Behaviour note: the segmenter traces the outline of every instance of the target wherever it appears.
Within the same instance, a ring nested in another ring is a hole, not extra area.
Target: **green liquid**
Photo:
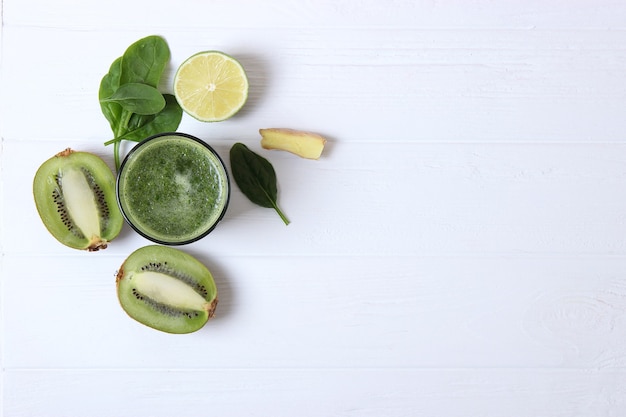
[[[173,135],[159,137],[150,140],[134,151],[127,159],[120,174],[118,189],[120,204],[130,223],[141,232],[149,237],[165,243],[182,243],[192,240],[205,233],[219,221],[228,201],[228,184],[227,175],[220,160],[204,145],[186,137]]]

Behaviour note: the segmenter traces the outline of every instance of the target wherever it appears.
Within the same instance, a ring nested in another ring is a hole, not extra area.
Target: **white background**
[[[85,1],[3,0],[1,72],[2,198],[1,319],[2,417],[35,416],[446,416],[625,416],[626,407],[626,2],[593,0],[441,1],[312,0],[308,1],[200,0]],[[235,186],[227,216],[214,232],[201,241],[180,248],[202,260],[215,275],[220,301],[215,318],[197,333],[177,336],[161,333],[134,322],[118,307],[113,275],[130,252],[150,243],[127,228],[103,253],[82,253],[62,246],[49,235],[37,215],[32,196],[32,179],[40,163],[66,147],[93,152],[112,162],[112,148],[101,145],[112,136],[97,102],[98,85],[109,66],[133,41],[153,33],[166,37],[173,55],[162,87],[169,92],[174,71],[185,58],[201,50],[217,49],[235,56],[246,68],[251,84],[248,104],[236,117],[222,123],[204,124],[185,116],[179,130],[205,139],[227,160],[230,146],[238,140],[269,159],[277,170],[280,204],[293,223],[286,227],[273,211],[252,205]],[[260,148],[258,128],[285,127],[315,131],[330,140],[318,162]]]

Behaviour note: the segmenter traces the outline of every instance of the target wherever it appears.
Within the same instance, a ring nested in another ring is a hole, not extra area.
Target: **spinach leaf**
[[[161,111],[165,106],[165,100],[162,94],[156,88],[146,84],[138,83],[128,83],[120,85],[118,89],[109,97],[105,99],[101,99],[101,102],[115,102],[122,106],[122,108],[132,113],[143,115],[152,115]]]
[[[120,139],[138,142],[150,136],[160,133],[176,131],[181,121],[183,113],[181,108],[173,95],[169,94],[164,95],[166,104],[162,111],[154,115],[143,115],[133,114],[130,119],[128,125],[128,131]],[[112,140],[104,144],[113,143]]]
[[[102,112],[109,122],[114,138],[106,142],[105,145],[114,145],[114,155],[116,168],[120,167],[120,144],[122,140],[140,141],[155,134],[177,130],[182,118],[182,110],[173,95],[163,94],[157,89],[161,78],[170,57],[170,50],[164,39],[158,36],[149,36],[135,42],[127,48],[123,55],[114,61],[101,81],[98,95]]]
[[[152,35],[139,40],[128,47],[122,57],[121,79],[120,80],[121,84],[132,83],[144,83],[157,88],[165,67],[170,58],[170,51],[168,45],[162,37]]]
[[[277,204],[277,181],[275,171],[270,162],[266,159],[252,151],[245,145],[241,143],[236,143],[231,147],[230,154],[230,161],[233,177],[236,183],[242,192],[249,200],[258,205],[263,207],[275,209],[278,214],[287,226],[290,222],[282,212]]]
[[[113,62],[107,74],[101,80],[99,91],[99,99],[102,112],[107,120],[108,120],[113,131],[115,131],[121,119],[122,108],[118,103],[112,102],[103,102],[102,100],[113,95],[120,85],[121,65],[122,58],[120,57]]]

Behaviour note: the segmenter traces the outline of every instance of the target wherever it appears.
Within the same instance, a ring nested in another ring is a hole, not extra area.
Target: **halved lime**
[[[213,122],[225,120],[231,117],[241,109],[247,100],[249,86],[247,76],[243,67],[236,59],[224,53],[217,51],[204,51],[191,56],[180,65],[174,77],[174,94],[182,109],[188,114],[201,121],[208,122]]]

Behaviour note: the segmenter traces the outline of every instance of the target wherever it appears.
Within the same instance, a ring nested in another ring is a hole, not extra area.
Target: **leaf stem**
[[[113,143],[114,147],[114,158],[116,170],[119,170],[120,166],[120,144],[122,137],[127,131],[129,121],[133,113],[124,109],[122,112],[120,119],[120,122],[117,127],[117,131],[115,133],[115,138],[105,143],[105,145]]]
[[[120,146],[120,142],[119,140],[114,142],[114,159],[116,170],[117,171],[119,171],[120,165],[120,157],[119,150]]]
[[[277,203],[268,192],[264,189],[263,188],[260,183],[256,184],[262,189],[263,193],[267,198],[267,201],[269,201],[271,205],[275,210],[286,225],[290,225],[290,221],[282,211],[277,204]]]
[[[105,142],[104,143],[105,146],[108,146],[115,143],[115,142],[119,142],[120,138],[115,138],[111,139]]]
[[[272,202],[273,207],[285,224],[285,225],[289,225],[290,224],[290,220],[289,220],[278,206],[277,204],[273,203]]]

